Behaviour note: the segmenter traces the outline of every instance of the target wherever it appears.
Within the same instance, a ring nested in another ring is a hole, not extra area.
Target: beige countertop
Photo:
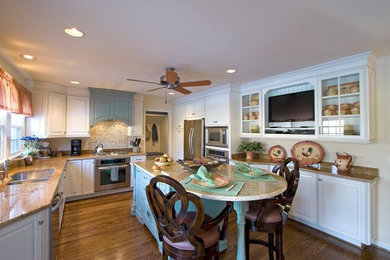
[[[372,168],[357,166],[352,166],[351,170],[347,173],[343,174],[337,174],[337,168],[336,170],[333,163],[326,162],[319,163],[317,168],[310,166],[301,166],[300,169],[304,171],[308,171],[337,177],[350,179],[359,181],[370,182],[374,181],[378,178],[379,174],[379,170],[376,168]],[[246,160],[245,158],[236,158],[231,160],[234,161],[246,162],[250,164],[264,164],[275,165],[278,163],[274,163],[268,159],[262,158],[250,160]]]
[[[242,189],[237,196],[218,195],[204,191],[190,190],[191,192],[196,194],[202,198],[214,200],[229,201],[247,201],[264,199],[275,196],[283,192],[287,187],[287,182],[281,177],[275,174],[276,182],[254,182],[246,181]],[[147,161],[131,163],[141,168],[145,171],[150,173],[153,177],[161,174],[170,176],[178,181],[180,181],[188,177],[192,172],[187,171],[181,165],[176,162],[172,162],[170,166],[167,166],[160,171],[153,170],[154,160],[145,160]],[[234,166],[223,164],[217,168],[210,171],[213,174],[217,174],[227,178],[230,181],[235,181],[235,175],[233,171]]]
[[[10,170],[9,177],[16,173],[24,171],[30,171],[51,168],[55,169],[49,180],[37,182],[25,182],[20,184],[6,185],[6,184],[10,179],[6,180],[2,183],[0,183],[0,228],[13,222],[21,219],[46,208],[50,207],[52,199],[55,194],[57,187],[67,161],[72,160],[90,159],[111,157],[146,155],[145,153],[130,153],[125,155],[113,155],[93,156],[93,154],[84,154],[80,156],[69,156],[55,157],[48,159],[35,159],[32,166],[19,166]]]

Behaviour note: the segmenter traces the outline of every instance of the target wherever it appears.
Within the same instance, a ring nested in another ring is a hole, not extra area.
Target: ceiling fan
[[[184,88],[185,87],[190,87],[207,86],[211,84],[210,80],[195,81],[187,82],[180,82],[180,79],[175,71],[175,68],[171,67],[167,67],[169,68],[166,68],[166,74],[160,77],[160,83],[134,79],[126,79],[129,81],[141,82],[146,83],[154,84],[164,86],[162,87],[146,91],[149,92],[161,89],[169,89],[177,91],[183,94],[188,94],[193,93],[189,90]]]

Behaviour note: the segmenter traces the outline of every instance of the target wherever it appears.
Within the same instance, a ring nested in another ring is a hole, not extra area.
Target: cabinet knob
[[[322,179],[318,179],[318,181],[322,181]]]
[[[39,226],[40,225],[43,225],[44,221],[42,220],[38,221]]]
[[[195,113],[192,113],[192,115],[195,115]]]
[[[217,123],[219,121],[213,121],[213,123]]]

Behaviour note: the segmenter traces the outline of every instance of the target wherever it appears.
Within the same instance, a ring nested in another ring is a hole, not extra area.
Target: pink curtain
[[[14,113],[21,114],[28,116],[32,116],[32,109],[31,92],[25,88],[18,82],[11,77],[7,72],[0,68],[0,109],[6,110]]]

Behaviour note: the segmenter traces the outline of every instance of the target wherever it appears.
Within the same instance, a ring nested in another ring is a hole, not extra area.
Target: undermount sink
[[[15,184],[19,184],[23,182],[30,181],[34,182],[39,181],[44,181],[48,180],[53,173],[55,169],[41,169],[43,170],[28,171],[20,172],[15,174],[11,176],[11,181],[6,184],[10,185]]]

